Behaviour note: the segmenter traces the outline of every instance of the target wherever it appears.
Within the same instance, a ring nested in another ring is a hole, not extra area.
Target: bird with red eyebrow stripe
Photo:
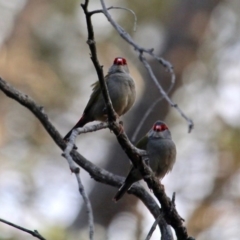
[[[157,120],[154,124],[152,128],[137,144],[136,147],[147,151],[148,157],[147,163],[158,178],[162,179],[168,172],[172,170],[176,157],[176,147],[173,141],[172,142],[171,134],[166,124],[162,121]],[[133,183],[142,179],[140,172],[136,168],[132,166],[130,171],[124,182],[113,199],[117,202],[125,193],[129,189]]]
[[[114,59],[113,65],[110,68],[105,78],[106,83],[112,103],[114,109],[118,116],[120,116],[124,114],[131,108],[135,101],[136,95],[135,85],[134,81],[129,72],[126,59],[121,57],[118,57]],[[64,138],[64,140],[68,140],[71,134],[74,129],[82,127],[86,124],[93,121],[97,120],[102,122],[107,120],[107,115],[105,102],[102,94],[100,86],[99,81],[92,84],[93,90],[89,100],[86,106],[80,119],[72,129],[68,132]]]

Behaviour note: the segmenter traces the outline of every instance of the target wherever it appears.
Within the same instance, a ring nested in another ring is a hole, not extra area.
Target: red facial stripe
[[[153,126],[153,130],[159,132],[163,131],[169,128],[164,124],[156,124]]]
[[[126,65],[127,63],[126,59],[125,58],[117,57],[119,58],[115,58],[114,61],[114,65]]]

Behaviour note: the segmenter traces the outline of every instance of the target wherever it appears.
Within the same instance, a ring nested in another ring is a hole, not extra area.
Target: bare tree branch
[[[87,208],[88,219],[89,227],[89,236],[90,240],[94,240],[94,221],[92,208],[91,203],[84,189],[84,187],[81,181],[79,173],[75,173],[76,178],[78,183],[79,189],[79,191],[82,196],[84,201]]]
[[[164,98],[162,97],[158,99],[148,108],[148,109],[145,113],[138,125],[133,134],[131,139],[134,143],[136,140],[137,136],[143,125],[145,121],[149,115],[153,110],[158,103]]]
[[[112,7],[108,7],[107,10],[115,9],[119,9],[128,11],[132,13],[134,17],[134,26],[133,31],[135,32],[137,29],[137,17],[134,11],[128,8],[122,7],[110,6]],[[103,10],[101,9],[99,10],[95,10],[88,13],[91,15],[99,13],[103,13]]]
[[[109,124],[105,122],[102,122],[100,123],[88,126],[85,126],[81,128],[76,129],[78,135],[83,133],[87,133],[96,131],[108,128],[109,126]]]
[[[159,221],[160,221],[161,217],[162,218],[164,217],[161,215],[159,215],[157,219],[156,218],[147,236],[145,240],[150,240],[152,236],[152,235],[155,230],[157,226]]]
[[[62,137],[49,120],[48,117],[44,112],[42,107],[36,104],[34,100],[27,95],[22,93],[13,87],[1,78],[0,79],[0,89],[9,97],[13,99],[31,111],[41,123],[53,140],[62,150],[66,149],[66,144],[63,140]],[[77,164],[88,172],[92,178],[99,182],[115,187],[120,187],[124,181],[124,178],[113,174],[95,165],[89,161],[76,151],[72,149],[71,155],[73,159]],[[138,184],[134,184],[128,192],[138,197],[144,204],[149,210],[156,219],[159,216],[160,212],[159,206],[156,203],[152,196],[142,187]]]
[[[138,134],[144,123],[149,115],[160,101],[164,99],[164,96],[161,97],[152,103],[152,104],[148,109],[140,121],[132,136],[131,140],[134,142],[136,141],[136,138]],[[171,91],[175,83],[175,81],[172,81],[170,86],[167,92],[166,91],[167,96]]]
[[[187,117],[184,113],[178,106],[178,105],[173,102],[167,94],[159,83],[152,69],[146,59],[143,55],[142,52],[139,57],[141,61],[142,61],[145,67],[148,71],[151,77],[151,78],[155,83],[159,90],[161,94],[168,102],[171,106],[172,107],[174,107],[179,113],[188,123],[188,132],[190,133],[193,128],[194,125],[192,120]]]
[[[22,227],[18,225],[14,224],[10,222],[0,218],[0,222],[2,222],[13,227],[25,232],[26,232],[37,238],[41,240],[46,240],[45,238],[41,236],[37,230],[32,231],[28,229]]]
[[[87,209],[88,218],[89,226],[89,236],[90,240],[94,240],[94,224],[93,213],[91,203],[84,189],[84,187],[81,181],[80,176],[80,170],[76,165],[74,162],[70,153],[74,147],[75,145],[75,140],[78,134],[84,133],[91,132],[103,129],[108,127],[108,123],[101,123],[94,125],[90,126],[86,126],[78,129],[74,129],[70,137],[66,147],[63,154],[62,155],[67,159],[69,166],[70,170],[75,174],[78,184],[79,191],[81,195],[82,196]]]
[[[119,123],[116,122],[115,112],[114,112],[103,75],[102,67],[100,65],[98,60],[93,28],[91,20],[91,15],[88,10],[88,5],[89,1],[87,0],[81,5],[85,14],[88,32],[88,38],[87,42],[89,46],[91,53],[91,58],[94,65],[99,78],[101,88],[108,111],[108,115],[109,127],[115,134],[120,145],[134,165],[134,167],[138,168],[144,179],[147,183],[148,187],[153,190],[154,195],[156,196],[162,207],[163,213],[167,223],[171,225],[175,230],[176,234],[179,239],[187,240],[188,236],[186,228],[182,225],[182,219],[179,215],[175,207],[176,206],[172,206],[171,200],[168,198],[164,190],[164,187],[155,176],[152,171],[142,159],[141,155],[137,154],[127,136],[121,127]],[[104,13],[113,26],[120,29],[121,36],[128,41],[132,45],[137,47],[141,55],[141,53],[145,51],[156,58],[159,61],[170,71],[175,79],[175,76],[172,70],[171,64],[163,59],[158,57],[153,54],[153,50],[146,50],[137,46],[132,40],[130,36],[118,25],[113,21],[105,6],[104,1],[100,0],[102,4]]]
[[[78,134],[85,133],[96,131],[103,129],[108,128],[108,123],[101,123],[97,124],[89,126],[85,126],[81,128],[75,129],[72,132],[67,143],[67,146],[64,151],[62,155],[64,157],[65,157],[68,162],[70,170],[74,173],[79,173],[79,169],[74,163],[70,153],[72,150],[73,149],[77,149],[76,145],[75,147],[75,141]]]
[[[164,219],[162,214],[160,214],[155,220],[145,240],[150,240],[154,231],[155,231],[157,225],[159,224],[161,233],[161,240],[172,240],[174,239],[173,236],[171,229],[171,228],[166,222]]]
[[[188,239],[186,228],[182,225],[182,221],[174,206],[172,209],[171,200],[166,195],[164,191],[164,187],[160,184],[158,179],[154,177],[153,173],[143,161],[140,161],[141,157],[132,147],[132,145],[124,132],[120,132],[118,124],[114,122],[111,126],[111,128],[116,135],[119,143],[129,157],[135,164],[139,165],[139,169],[148,185],[153,191],[158,200],[160,201],[165,218],[170,225],[174,228],[179,239]],[[42,107],[38,105],[28,96],[15,89],[7,83],[0,77],[0,89],[8,96],[14,99],[22,105],[28,108],[40,121],[49,134],[58,146],[63,150],[66,148],[66,144],[59,133],[48,119],[48,116],[44,112]],[[76,151],[72,149],[71,155],[74,161],[83,168],[97,181],[116,187],[120,187],[123,182],[124,178],[119,177],[110,173],[107,171],[96,166],[86,159]],[[128,192],[133,194],[140,198],[156,219],[160,213],[159,207],[149,194],[141,187],[140,187],[135,184]]]
[[[172,83],[176,82],[175,81],[175,76],[172,65],[167,61],[164,59],[157,56],[153,53],[155,49],[146,49],[136,44],[128,33],[119,25],[114,21],[107,9],[104,0],[100,0],[103,9],[103,13],[111,24],[116,30],[123,39],[133,46],[135,50],[139,52],[139,58],[147,70],[151,78],[152,79],[159,90],[161,94],[167,101],[170,105],[170,106],[175,108],[180,114],[188,123],[188,132],[192,132],[190,131],[192,130],[194,125],[192,120],[186,116],[180,108],[169,98],[167,94],[159,83],[157,79],[150,66],[143,55],[145,53],[150,55],[151,56],[164,66],[171,75]]]

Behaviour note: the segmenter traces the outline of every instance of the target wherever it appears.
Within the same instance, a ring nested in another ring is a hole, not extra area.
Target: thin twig
[[[138,134],[143,125],[145,121],[149,115],[153,110],[158,103],[164,98],[162,97],[158,99],[154,102],[152,104],[145,113],[141,120],[137,126],[137,128],[135,130],[131,139],[134,143],[135,142]]]
[[[161,95],[167,100],[171,107],[174,107],[179,113],[188,123],[188,132],[190,133],[193,127],[193,121],[187,117],[184,113],[178,106],[178,105],[173,102],[167,94],[159,83],[152,69],[149,64],[145,58],[141,53],[139,57],[143,63],[145,67],[148,71],[152,80],[153,80],[155,84],[158,88]]]
[[[136,32],[137,28],[137,17],[134,11],[128,8],[122,7],[112,7],[112,9],[120,9],[125,10],[131,12],[134,16],[134,24],[133,31]]]
[[[162,212],[155,220],[145,240],[150,240],[150,237],[151,239],[153,233],[155,230],[157,225],[161,226],[160,227],[161,233],[161,240],[173,240],[173,235],[171,229],[171,228],[166,222],[163,217]]]
[[[70,170],[74,173],[78,173],[79,171],[79,169],[74,162],[70,153],[71,153],[72,149],[76,148],[75,145],[76,136],[82,133],[86,133],[96,131],[103,129],[108,128],[108,123],[100,123],[98,124],[97,124],[89,126],[85,126],[81,128],[75,129],[72,132],[67,143],[67,145],[62,155],[64,157],[65,157],[69,165]]]
[[[147,118],[153,110],[158,103],[165,98],[163,96],[158,99],[154,101],[145,113],[143,117],[139,123],[132,136],[131,140],[134,142],[135,142],[138,134],[143,125]],[[175,78],[173,81],[172,79],[169,89],[167,91],[167,96],[170,93],[173,88],[175,83]],[[174,74],[173,76],[175,76]]]
[[[137,17],[134,11],[128,8],[122,7],[118,7],[110,6],[112,7],[108,7],[107,10],[115,9],[119,9],[128,11],[132,13],[134,17],[134,24],[133,31],[136,32],[137,28]],[[101,9],[97,10],[95,10],[88,13],[91,15],[99,13],[103,13],[103,10]]]
[[[161,226],[160,227],[161,233],[161,240],[173,240],[173,235],[171,229],[171,228],[166,222],[163,217],[162,212],[155,220],[145,240],[150,240],[150,237],[151,239],[153,233],[155,230],[157,225]]]
[[[171,203],[171,207],[170,211],[172,211],[172,209],[176,209],[176,203],[175,202],[176,198],[176,194],[174,191],[172,196]],[[185,222],[185,218],[184,220],[181,216],[181,221]]]
[[[159,222],[163,217],[161,213],[155,220],[147,236],[145,240],[150,240],[151,237],[157,226]]]
[[[81,181],[79,173],[75,173],[76,178],[78,183],[79,191],[82,196],[87,209],[88,218],[89,230],[89,236],[90,240],[93,240],[94,238],[94,221],[92,208],[91,203],[84,189],[84,187]]]
[[[148,54],[153,57],[165,67],[167,71],[174,75],[173,68],[170,62],[169,62],[162,58],[157,56],[153,53],[154,49],[153,48],[149,49],[144,49],[146,48],[141,47],[135,43],[129,34],[119,25],[115,22],[109,13],[106,7],[104,0],[100,0],[103,10],[103,14],[105,15],[108,20],[117,31],[124,40],[134,47],[134,50],[139,51],[137,52],[142,53],[144,52]],[[173,81],[175,80],[175,76],[172,80]]]
[[[28,233],[33,236],[41,240],[46,240],[45,238],[41,236],[37,230],[32,231],[28,229],[22,227],[18,225],[14,224],[10,222],[0,218],[0,222],[2,222],[13,227],[25,232]]]
[[[77,134],[79,135],[83,133],[95,132],[96,131],[108,128],[109,126],[110,125],[106,122],[102,122],[100,123],[88,126],[83,126],[85,127],[79,128],[77,130]]]
[[[164,59],[159,57],[153,53],[154,49],[146,49],[136,44],[128,33],[119,25],[114,21],[107,9],[104,0],[100,0],[103,10],[104,15],[105,15],[108,20],[116,30],[123,39],[133,46],[135,50],[139,52],[139,58],[141,62],[142,62],[149,73],[150,76],[153,81],[158,88],[162,96],[167,100],[169,104],[177,110],[183,118],[187,121],[188,125],[188,132],[190,133],[193,128],[193,121],[185,115],[181,109],[170,99],[159,83],[154,74],[150,66],[143,55],[143,53],[147,53],[155,59],[165,67],[168,72],[170,72],[171,76],[171,81],[175,83],[175,76],[172,65],[167,61]]]

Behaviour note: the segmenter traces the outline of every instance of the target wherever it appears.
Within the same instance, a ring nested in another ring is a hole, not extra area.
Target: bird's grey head
[[[115,57],[113,64],[110,68],[108,72],[109,74],[111,73],[122,72],[129,73],[129,69],[128,68],[126,59],[121,57],[117,57],[116,59]]]
[[[171,134],[166,124],[162,121],[159,120],[155,122],[152,128],[149,132],[148,136],[154,138],[166,138],[171,139]]]

